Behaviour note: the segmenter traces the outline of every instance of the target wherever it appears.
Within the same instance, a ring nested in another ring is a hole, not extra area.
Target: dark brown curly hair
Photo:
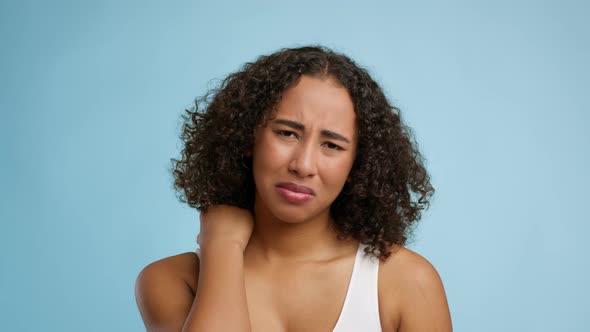
[[[265,125],[285,90],[290,87],[303,75],[333,78],[349,91],[357,117],[358,139],[357,155],[347,182],[331,206],[330,211],[338,230],[338,239],[354,238],[368,245],[367,251],[382,259],[389,257],[392,244],[404,245],[416,221],[420,219],[422,209],[429,207],[429,200],[434,192],[422,158],[410,129],[401,122],[399,109],[389,103],[382,90],[366,71],[348,57],[321,46],[282,49],[270,55],[260,57],[254,62],[245,64],[241,69],[225,78],[218,88],[195,100],[195,106],[182,115],[184,122],[181,137],[184,144],[181,160],[172,159],[172,172],[175,180],[174,185],[180,200],[199,210],[206,210],[209,205],[229,204],[253,211],[255,186],[252,171],[252,158],[244,153],[252,150],[256,128]]]

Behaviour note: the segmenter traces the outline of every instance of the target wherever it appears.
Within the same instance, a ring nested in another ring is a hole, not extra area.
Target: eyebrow
[[[303,131],[305,130],[305,126],[301,123],[290,120],[282,119],[277,119],[272,122],[285,125],[287,126],[298,130]],[[342,141],[348,143],[350,143],[349,139],[348,139],[344,136],[335,132],[328,130],[324,129],[319,133],[323,136],[336,140]]]

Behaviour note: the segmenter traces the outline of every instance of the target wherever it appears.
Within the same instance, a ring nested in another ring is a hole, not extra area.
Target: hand
[[[248,210],[228,205],[213,205],[208,207],[207,211],[200,214],[200,233],[197,238],[197,242],[201,248],[205,247],[213,242],[220,242],[227,241],[230,243],[235,243],[239,245],[243,253],[248,243],[253,230],[254,220],[252,213]]]

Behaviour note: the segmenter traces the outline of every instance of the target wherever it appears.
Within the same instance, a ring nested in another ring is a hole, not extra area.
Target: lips
[[[304,186],[289,182],[284,182],[276,185],[278,187],[287,189],[294,192],[306,194],[311,195],[315,195],[315,192],[310,188]]]

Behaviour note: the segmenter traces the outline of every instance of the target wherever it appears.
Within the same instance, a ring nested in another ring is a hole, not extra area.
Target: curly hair
[[[383,260],[390,256],[390,248],[393,244],[404,245],[423,209],[428,208],[434,190],[411,130],[401,121],[399,108],[391,105],[378,85],[365,70],[348,57],[320,45],[296,48],[286,48],[269,55],[261,56],[225,78],[218,87],[195,99],[195,106],[181,116],[184,121],[181,138],[184,144],[181,160],[172,159],[174,184],[179,200],[198,210],[206,210],[209,205],[229,204],[253,211],[255,187],[252,171],[252,158],[244,152],[252,150],[256,128],[266,125],[284,91],[295,84],[302,75],[332,78],[348,90],[357,116],[358,140],[357,154],[347,182],[329,209],[341,239],[353,238],[369,246],[366,251]]]

